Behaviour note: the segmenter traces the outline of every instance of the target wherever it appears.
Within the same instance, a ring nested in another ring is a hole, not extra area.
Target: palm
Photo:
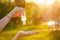
[[[24,36],[25,35],[30,35],[37,34],[39,32],[35,32],[27,31],[20,31],[19,34]]]

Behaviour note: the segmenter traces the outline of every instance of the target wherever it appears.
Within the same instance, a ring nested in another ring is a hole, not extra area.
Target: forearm
[[[18,40],[18,38],[22,36],[20,33],[17,33],[13,38],[12,40]]]
[[[18,40],[18,38],[22,37],[20,36],[24,36],[36,34],[39,32],[35,32],[27,31],[19,31],[14,37],[12,40]]]
[[[15,7],[12,11],[3,18],[0,20],[0,32],[3,30],[10,20],[14,14],[17,10]]]
[[[9,16],[11,19],[12,17],[18,10],[15,8],[10,12],[8,12],[10,13],[6,15]]]
[[[0,32],[3,30],[10,20],[10,18],[6,16],[0,20]]]
[[[15,9],[12,10],[12,11],[3,18],[0,20],[0,32],[3,30],[10,20],[14,14],[15,12],[14,13]]]

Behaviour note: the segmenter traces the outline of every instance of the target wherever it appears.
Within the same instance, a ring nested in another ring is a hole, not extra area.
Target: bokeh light
[[[55,0],[33,0],[34,3],[39,4],[46,5],[47,6],[51,5],[55,3]]]
[[[11,2],[15,2],[15,0],[11,0]]]
[[[45,0],[45,4],[48,6],[54,4],[55,2],[55,0]]]
[[[43,4],[45,2],[42,0],[33,0],[33,2],[35,2],[37,4]]]
[[[46,23],[49,25],[54,25],[56,23],[54,21],[50,21]]]
[[[59,2],[60,2],[60,0],[56,0]]]
[[[24,0],[28,3],[30,3],[32,1],[30,0]]]

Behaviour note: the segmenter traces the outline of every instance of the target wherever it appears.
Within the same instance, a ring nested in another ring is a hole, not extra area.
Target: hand
[[[24,15],[25,11],[25,9],[20,7],[16,7],[14,8],[16,11],[13,16],[13,18],[16,17],[21,17],[19,16]]]
[[[22,16],[21,15],[21,13],[20,15],[17,11],[12,17],[13,18]]]
[[[19,31],[18,34],[22,36],[33,35],[34,34],[38,34],[38,32],[34,32],[28,31]]]
[[[19,40],[17,39],[21,36],[25,36],[29,35],[38,34],[38,32],[34,32],[28,31],[19,31],[14,37],[12,40]]]
[[[25,14],[25,9],[21,7],[15,7],[7,16],[11,17],[9,18],[19,17],[20,17],[20,16]]]

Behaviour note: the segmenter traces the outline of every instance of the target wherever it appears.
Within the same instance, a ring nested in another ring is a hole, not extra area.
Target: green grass
[[[16,29],[13,29],[13,30],[7,30],[6,29],[2,31],[0,34],[0,40],[12,40],[13,37],[14,37],[14,36],[17,32],[21,30],[24,30],[24,31],[38,31],[39,32],[39,34],[31,35],[30,36],[23,36],[19,38],[19,40],[55,40],[56,39],[57,40],[58,39],[59,40],[59,37],[60,37],[59,33],[60,33],[60,31],[56,32],[55,31],[53,32],[48,30],[43,30],[45,28],[49,27],[47,25],[41,24],[40,25],[32,25],[32,26],[26,25],[26,26],[19,27],[19,25],[16,27]],[[58,34],[57,36],[55,34]],[[56,38],[54,39],[54,38]],[[53,34],[54,34],[54,35]]]

